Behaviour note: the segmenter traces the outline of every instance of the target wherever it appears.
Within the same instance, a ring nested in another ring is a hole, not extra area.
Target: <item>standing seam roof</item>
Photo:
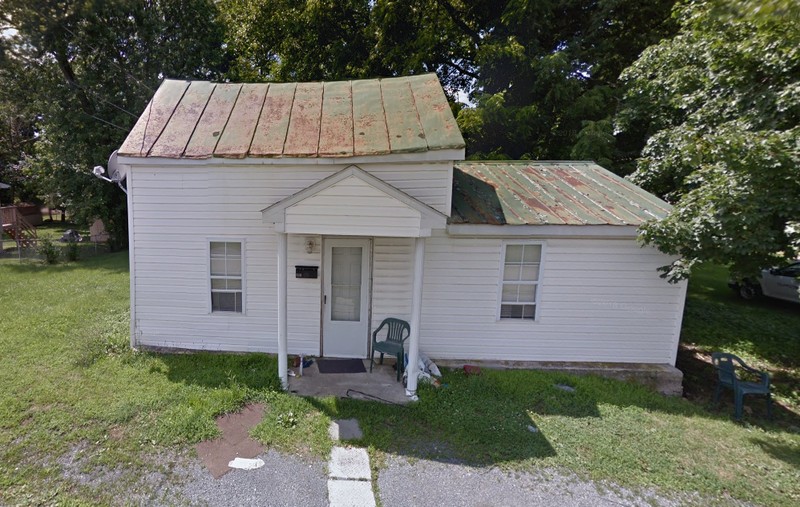
[[[465,144],[436,74],[368,80],[302,83],[218,84],[202,81],[165,80],[156,92],[119,150],[119,156],[200,159],[215,157],[235,158],[258,157],[353,157],[464,148]]]
[[[456,163],[454,172],[452,213],[448,223],[457,224],[525,225],[640,225],[648,220],[663,218],[671,208],[669,204],[632,183],[591,162],[476,161]]]

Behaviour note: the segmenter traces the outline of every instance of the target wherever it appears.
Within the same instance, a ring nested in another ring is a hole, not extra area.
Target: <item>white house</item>
[[[410,321],[412,333],[406,348],[413,366],[420,348],[437,360],[596,362],[675,365],[686,285],[665,283],[656,270],[674,259],[636,242],[636,229],[644,221],[665,215],[668,204],[591,162],[464,162],[464,143],[436,76],[428,75],[377,80],[275,84],[222,84],[166,80],[110,163],[111,176],[127,178],[130,243],[131,303],[131,341],[133,346],[279,353],[281,381],[287,381],[286,354],[369,358],[370,333],[388,315]],[[413,393],[417,385],[412,371],[408,388]]]

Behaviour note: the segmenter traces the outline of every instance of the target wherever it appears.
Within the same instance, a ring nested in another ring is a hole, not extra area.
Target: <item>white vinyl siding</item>
[[[385,318],[390,317],[398,318],[410,322],[414,261],[414,238],[396,238],[376,237],[373,241],[372,326],[372,330],[376,329]]]
[[[243,313],[243,283],[244,279],[243,268],[243,243],[239,241],[210,241],[209,246],[211,312],[228,312]]]
[[[195,165],[189,162],[161,167],[133,165],[129,176],[131,241],[135,247],[131,264],[133,314],[132,335],[135,345],[215,350],[276,352],[278,327],[276,234],[272,226],[263,222],[261,210],[343,169],[347,164],[229,166]],[[686,284],[671,285],[659,278],[655,268],[669,263],[671,258],[651,248],[640,248],[634,239],[547,239],[540,270],[535,325],[524,319],[498,319],[498,295],[504,261],[503,244],[521,241],[510,237],[451,237],[437,230],[426,240],[420,342],[421,350],[433,358],[536,361],[586,361],[674,363]],[[288,353],[317,355],[320,351],[321,292],[322,272],[319,279],[299,279],[294,276],[295,265],[321,265],[321,236],[289,233],[287,267]],[[414,239],[376,234],[373,240],[372,329],[386,316],[410,320],[413,271]],[[450,180],[447,164],[364,164],[359,167],[436,209],[449,213]],[[209,241],[243,242],[242,313],[210,312]],[[313,252],[305,252],[306,239],[315,240]]]
[[[219,166],[172,162],[159,167],[157,160],[149,160],[147,165],[131,164],[129,195],[131,204],[130,237],[136,251],[131,260],[133,316],[132,341],[135,345],[212,350],[277,352],[277,295],[276,234],[271,225],[263,223],[261,210],[341,170],[351,164],[269,165],[233,165]],[[288,240],[288,345],[290,354],[320,354],[321,278],[316,279],[297,279],[294,275],[294,265],[321,265],[320,236],[290,234]],[[452,163],[363,163],[359,167],[436,209],[449,214]],[[243,313],[210,312],[209,255],[208,238],[221,241],[235,241],[245,237]],[[310,255],[305,252],[304,243],[308,237],[316,238],[316,247]]]
[[[513,242],[504,244],[503,260],[499,302],[499,319],[527,319],[534,320],[536,316],[536,306],[539,292],[538,288],[541,262],[542,258],[542,244],[524,243]]]
[[[540,292],[535,325],[524,319],[497,319],[498,283],[502,276],[504,238],[457,238],[439,232],[426,241],[421,338],[420,349],[433,358],[452,359],[478,359],[502,361],[570,361],[674,364],[686,283],[671,284],[660,278],[657,268],[669,263],[672,258],[650,247],[641,248],[634,239],[547,239],[540,276]],[[519,240],[505,238],[509,244]]]
[[[419,236],[421,225],[421,213],[407,205],[356,177],[349,177],[286,209],[285,214],[285,231],[292,233],[320,233],[330,235],[349,235],[372,236],[380,235],[405,237],[412,236]]]

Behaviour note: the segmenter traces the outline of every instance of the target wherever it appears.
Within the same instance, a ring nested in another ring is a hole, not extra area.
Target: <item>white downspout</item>
[[[287,233],[279,232],[278,237],[277,262],[278,276],[278,372],[282,388],[288,390],[288,355],[287,351],[288,347],[287,330]]]
[[[406,394],[413,400],[417,399],[416,393],[417,389],[419,369],[418,370],[419,347],[423,282],[425,243],[425,237],[416,237],[415,242],[414,275],[412,290],[412,312],[410,325],[408,374],[407,381]]]

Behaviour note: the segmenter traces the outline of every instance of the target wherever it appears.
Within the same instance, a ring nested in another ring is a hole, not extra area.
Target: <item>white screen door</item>
[[[330,357],[366,358],[368,347],[369,263],[369,239],[326,239],[324,256],[323,317],[323,356]]]

